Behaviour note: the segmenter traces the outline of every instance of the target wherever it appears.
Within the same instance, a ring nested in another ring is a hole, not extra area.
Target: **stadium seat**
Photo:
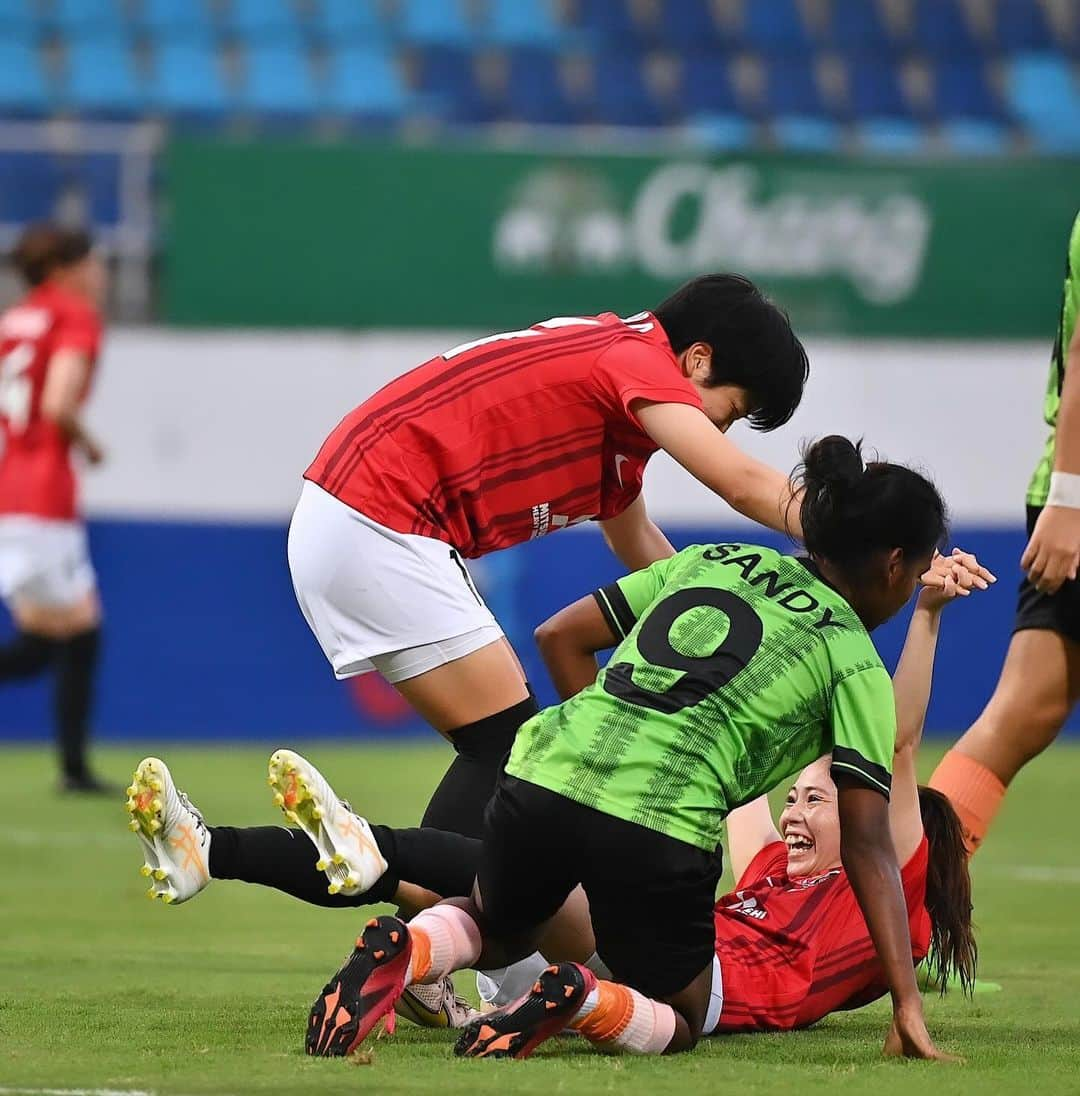
[[[1080,152],[1080,95],[1067,62],[1059,54],[1033,53],[1018,55],[1011,64],[1007,84],[1007,96],[1013,112],[1027,127],[1037,147],[1046,152]]]
[[[778,143],[785,147],[803,151],[826,151],[836,149],[840,143],[840,128],[834,119],[830,118],[819,87],[812,62],[806,58],[778,57],[768,66],[764,103],[765,110],[773,117],[773,134]]]
[[[1051,51],[1056,47],[1043,5],[1037,0],[999,0],[994,6],[993,42],[997,49],[1010,53],[1036,51]]]
[[[120,0],[54,0],[48,23],[68,39],[91,34],[107,34],[112,37],[118,37],[126,31],[126,21]]]
[[[400,74],[388,49],[384,44],[371,43],[362,45],[349,45],[332,53],[327,90],[327,105],[333,112],[365,119],[388,119],[398,117],[407,107],[407,99]]]
[[[695,51],[699,52],[718,51],[725,47],[725,39],[714,17],[709,0],[665,0],[657,27],[658,43],[681,52]]]
[[[642,42],[648,39],[649,31],[635,20],[628,0],[577,0],[578,27],[588,34],[597,48],[614,48],[620,43]]]
[[[496,113],[492,103],[480,94],[475,78],[473,52],[457,48],[437,46],[422,49],[417,52],[417,82],[420,93],[436,114],[445,121],[465,123],[484,123],[492,121]]]
[[[848,101],[853,117],[865,119],[874,118],[911,119],[912,110],[903,93],[896,68],[893,64],[875,57],[855,57],[848,64]]]
[[[779,146],[787,150],[801,152],[836,152],[842,147],[842,132],[839,124],[828,118],[810,116],[788,115],[775,118],[772,125],[773,137]]]
[[[1004,110],[988,82],[984,63],[978,58],[971,57],[939,62],[934,74],[934,101],[937,114],[944,118],[1001,122],[1004,118]]]
[[[537,124],[556,125],[570,125],[582,121],[581,107],[569,97],[561,79],[558,58],[549,51],[523,48],[512,52],[509,59],[505,106],[507,117],[515,121]]]
[[[867,119],[859,124],[856,131],[860,144],[865,151],[888,155],[907,155],[919,153],[926,148],[926,133],[923,127],[914,122],[898,118]]]
[[[746,47],[766,53],[784,52],[790,53],[812,49],[811,36],[799,10],[796,0],[744,0],[741,33],[742,42]]]
[[[980,46],[959,0],[917,0],[912,23],[912,46],[942,60],[952,60],[978,53]]]
[[[51,219],[55,213],[57,203],[64,186],[64,178],[57,158],[51,153],[36,151],[16,151],[0,150],[0,222],[8,224],[22,224]],[[0,95],[3,90],[3,72],[0,68]],[[4,44],[0,42],[0,57],[2,57]]]
[[[41,57],[37,49],[29,40],[12,36],[0,39],[0,110],[15,115],[35,115],[47,113],[51,104],[51,95],[45,76]]]
[[[829,20],[826,35],[828,42],[834,47],[845,52],[886,54],[898,44],[890,34],[879,4],[881,0],[832,0]]]
[[[687,126],[687,132],[694,142],[702,148],[717,150],[734,150],[745,149],[751,145],[755,127],[746,118],[737,115],[701,114],[690,119]]]
[[[944,143],[951,151],[959,155],[968,156],[999,155],[1007,151],[1009,143],[1009,131],[1003,126],[991,121],[959,119],[946,121],[941,128],[941,136]]]
[[[40,32],[41,26],[32,0],[0,0],[0,36],[6,39],[13,37],[27,38],[34,37]]]
[[[301,29],[296,10],[290,0],[232,0],[231,6],[227,9],[224,24],[226,30],[244,43],[257,43],[270,41],[299,44],[301,36]]]
[[[593,119],[602,124],[629,127],[647,127],[660,126],[667,120],[662,109],[653,96],[646,81],[643,60],[635,50],[613,50],[597,53],[593,59]]]
[[[690,116],[736,116],[742,114],[731,78],[727,58],[722,55],[713,54],[691,53],[682,58],[681,96],[684,111]]]
[[[194,120],[212,121],[230,110],[232,97],[226,86],[215,46],[197,37],[175,41],[162,41],[158,46],[149,91],[150,102],[153,108]]]
[[[488,0],[489,5],[481,32],[485,38],[498,45],[537,47],[556,47],[564,37],[563,30],[556,19],[553,0]]]
[[[438,44],[465,46],[473,44],[476,32],[468,17],[467,6],[464,0],[402,0],[400,11],[400,31],[407,40],[418,45],[434,45]]]
[[[78,157],[75,175],[85,195],[90,222],[97,227],[119,225],[121,218],[121,157],[115,152],[86,154]]]
[[[180,39],[200,39],[209,41],[213,32],[213,24],[206,0],[142,0],[141,12],[137,18],[137,25],[152,37],[160,41],[174,44]]]
[[[315,33],[325,41],[340,45],[352,42],[369,42],[379,40],[386,32],[386,24],[382,16],[379,0],[319,0],[313,11],[312,26]]]
[[[147,101],[143,83],[137,71],[130,41],[126,37],[77,38],[68,41],[67,56],[67,77],[62,86],[62,99],[64,106],[82,113],[91,113],[130,118],[145,109]]]
[[[281,118],[294,118],[315,114],[320,106],[320,99],[306,50],[300,42],[256,42],[246,50],[246,78],[241,88],[239,101],[247,110]]]

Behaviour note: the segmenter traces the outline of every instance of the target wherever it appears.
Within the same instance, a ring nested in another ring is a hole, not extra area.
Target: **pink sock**
[[[480,956],[482,944],[479,928],[469,914],[457,906],[441,904],[419,913],[408,925],[413,947],[406,983],[432,984],[452,972],[473,966]]]

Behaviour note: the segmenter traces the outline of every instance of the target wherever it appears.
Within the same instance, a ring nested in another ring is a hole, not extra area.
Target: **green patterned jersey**
[[[1062,301],[1055,341],[1052,354],[1044,407],[1045,422],[1052,428],[1041,459],[1030,482],[1027,499],[1029,505],[1042,506],[1046,504],[1055,457],[1056,428],[1064,377],[1066,357],[1075,327],[1080,296],[1080,213],[1072,227],[1066,260]]]
[[[615,634],[623,637],[596,682],[574,697],[533,717],[519,730],[506,772],[593,808],[705,849],[716,848],[726,813],[768,791],[807,764],[832,750],[834,775],[843,774],[888,795],[896,726],[892,684],[867,632],[848,603],[816,574],[812,564],[757,545],[729,544],[690,547],[596,593],[597,600]]]

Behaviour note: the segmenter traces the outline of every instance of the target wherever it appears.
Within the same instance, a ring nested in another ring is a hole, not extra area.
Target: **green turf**
[[[164,1094],[241,1093],[499,1093],[740,1094],[833,1090],[882,1096],[933,1086],[934,1096],[978,1092],[1076,1093],[1080,962],[1076,928],[1080,873],[1067,818],[1080,780],[1080,748],[1059,748],[1018,780],[997,829],[975,863],[983,973],[1004,984],[1004,991],[969,1003],[956,999],[928,1002],[930,1024],[941,1045],[968,1057],[962,1068],[882,1061],[878,1054],[887,1014],[882,1005],[829,1019],[812,1031],[789,1035],[720,1038],[679,1059],[604,1058],[574,1041],[555,1041],[528,1062],[464,1062],[451,1058],[448,1034],[400,1026],[396,1036],[377,1043],[369,1065],[306,1059],[300,1050],[308,1005],[347,951],[359,919],[355,911],[325,911],[246,885],[218,882],[188,905],[170,909],[146,900],[135,839],[127,830],[121,802],[74,801],[54,795],[48,756],[37,751],[0,751],[0,1092],[66,1088],[140,1089]],[[394,823],[413,823],[447,756],[438,748],[385,749],[312,746],[307,752],[372,819]],[[160,751],[211,822],[243,824],[275,822],[264,777],[267,750],[186,748]],[[102,769],[121,779],[141,756],[135,748],[101,752]],[[633,916],[633,893],[628,889],[627,916]]]

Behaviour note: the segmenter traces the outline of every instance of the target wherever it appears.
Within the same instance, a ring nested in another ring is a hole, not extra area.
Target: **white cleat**
[[[481,1014],[472,1008],[468,1001],[456,994],[454,984],[449,976],[429,985],[415,984],[407,986],[395,1004],[395,1010],[398,1015],[408,1019],[420,1026],[439,1028],[460,1028]]]
[[[314,844],[318,852],[316,867],[327,876],[329,893],[354,896],[368,891],[387,870],[388,865],[379,850],[367,820],[355,813],[345,801],[338,797],[326,780],[310,762],[291,750],[281,748],[270,757],[268,783],[274,791],[274,802],[283,812],[287,820],[300,828]]]
[[[208,884],[210,836],[201,814],[176,787],[165,762],[150,756],[139,763],[128,790],[126,808],[131,816],[129,826],[138,837],[144,856],[141,874],[152,881],[147,894],[152,899],[159,898],[166,904],[179,904],[192,898]]]

